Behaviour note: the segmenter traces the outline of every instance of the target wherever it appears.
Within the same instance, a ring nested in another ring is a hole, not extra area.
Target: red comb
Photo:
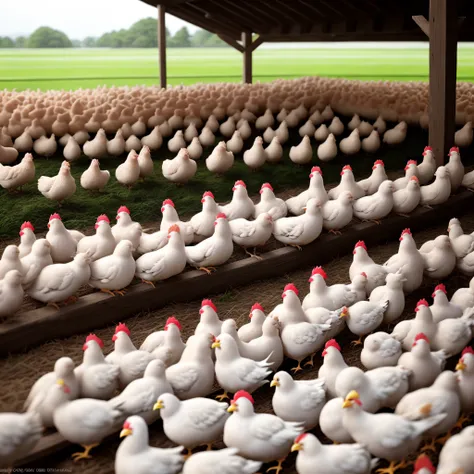
[[[328,347],[333,347],[337,349],[339,351],[341,351],[341,347],[340,346],[335,339],[330,339],[332,340],[328,340],[325,345],[325,349],[330,348]]]
[[[384,163],[383,160],[377,160],[374,162],[374,166],[379,165],[383,165],[384,167]]]
[[[217,308],[213,302],[209,299],[204,299],[201,304],[201,308],[205,306],[209,306],[210,307],[216,312],[217,312]]]
[[[97,336],[96,335],[91,333],[86,338],[86,343],[90,341],[94,341],[98,343],[101,348],[103,348],[104,344],[102,340]]]
[[[322,175],[322,171],[320,167],[318,166],[314,166],[313,168],[312,166],[311,173],[317,172]]]
[[[367,252],[367,248],[364,241],[358,241],[355,246],[354,250],[359,247],[360,247],[364,248]]]
[[[318,266],[313,269],[311,275],[320,275],[325,279],[327,278],[327,274],[326,273],[323,269],[322,267]]]
[[[226,214],[221,212],[222,213],[218,213],[216,217],[216,219],[221,219],[219,218],[227,219],[227,218]]]
[[[444,284],[440,284],[436,286],[432,295],[433,298],[434,296],[436,291],[441,291],[446,294],[447,294],[446,288]]]
[[[415,345],[418,340],[424,340],[429,343],[430,343],[430,341],[428,337],[423,333],[420,333],[415,336],[413,347]]]
[[[212,192],[210,191],[206,191],[205,193],[204,191],[203,198],[208,197],[210,197],[214,199],[214,196]]]
[[[61,220],[61,218],[59,214],[57,213],[53,213],[55,214],[50,215],[49,221],[51,221],[55,219]]]
[[[350,165],[346,165],[341,169],[344,170],[351,170],[352,172],[352,169]]]
[[[259,310],[263,312],[264,312],[264,310],[260,303],[255,303],[251,308],[251,312],[253,312],[255,310]]]
[[[436,470],[433,465],[430,459],[427,455],[423,454],[421,454],[416,461],[414,467],[414,474],[418,473],[420,470],[425,469],[429,471],[433,474],[435,474]]]
[[[426,299],[422,299],[418,301],[416,307],[417,309],[420,306],[424,306],[429,307],[429,305]]]
[[[467,347],[462,351],[461,358],[465,355],[468,354],[474,354],[474,349],[471,347],[469,346]]]
[[[120,332],[124,332],[129,336],[131,335],[130,331],[127,326],[123,323],[119,323],[116,327],[115,330],[115,334],[119,333]]]
[[[130,214],[130,213],[129,209],[125,206],[120,206],[117,212],[117,214],[121,213],[122,212],[126,212],[124,213]]]
[[[407,163],[407,165],[417,165],[417,161],[415,160],[409,160]]]
[[[233,401],[232,399],[231,403],[235,403],[240,398],[245,398],[249,400],[253,405],[254,403],[254,399],[247,391],[241,390],[234,394]]]
[[[367,272],[361,272],[361,275],[365,277],[366,278],[368,278],[367,274],[365,273]]]
[[[107,215],[103,214],[97,217],[96,223],[98,223],[102,221],[104,221],[108,223],[110,223],[110,220]]]
[[[125,429],[130,430],[131,429],[131,425],[129,421],[125,421],[123,425],[123,429]]]
[[[236,186],[240,186],[238,185],[245,187],[246,189],[246,185],[244,181],[242,180],[237,180],[234,185],[234,187]]]
[[[408,228],[407,228],[402,231],[402,232],[399,240],[402,241],[404,235],[407,234],[412,235],[411,230]]]
[[[169,325],[172,324],[176,325],[181,332],[182,327],[178,320],[173,316],[172,316],[168,318],[164,327],[165,332],[167,330]]]
[[[284,287],[284,292],[291,290],[292,291],[297,295],[299,294],[299,292],[295,285],[292,283],[288,284]]]
[[[165,199],[162,204],[162,206],[169,205],[173,207],[175,207],[174,204],[174,202],[170,199]]]
[[[299,443],[306,437],[307,433],[303,433],[301,434],[295,439],[295,443]]]
[[[460,153],[459,152],[459,147],[455,147],[457,146],[450,148],[449,153],[454,152]]]
[[[270,183],[264,183],[263,185],[262,183],[261,189],[267,188],[271,190],[272,192],[273,190],[273,188]]]
[[[25,221],[21,226],[20,230],[22,231],[23,230],[27,228],[33,231],[34,233],[34,226],[29,221]]]
[[[433,150],[431,146],[425,146],[424,151],[431,151]]]

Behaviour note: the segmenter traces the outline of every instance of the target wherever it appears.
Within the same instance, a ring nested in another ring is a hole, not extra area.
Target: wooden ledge
[[[148,285],[135,285],[129,288],[125,296],[112,296],[102,293],[94,293],[83,296],[75,303],[57,310],[49,307],[40,308],[15,315],[10,323],[8,319],[0,325],[0,356],[21,352],[31,347],[51,340],[89,331],[124,320],[142,311],[159,309],[171,303],[186,302],[224,292],[233,287],[245,285],[257,280],[273,278],[309,265],[321,265],[339,256],[351,252],[357,240],[364,240],[369,247],[375,245],[398,238],[403,229],[409,227],[414,232],[434,225],[440,221],[459,216],[471,210],[474,203],[474,192],[463,191],[451,197],[446,203],[431,209],[419,207],[408,218],[394,215],[382,220],[380,225],[370,222],[353,224],[345,228],[342,235],[337,236],[326,233],[300,251],[289,246],[262,254],[263,260],[259,261],[253,258],[247,258],[219,267],[217,271],[209,275],[199,271],[191,270],[158,284],[154,288]]]

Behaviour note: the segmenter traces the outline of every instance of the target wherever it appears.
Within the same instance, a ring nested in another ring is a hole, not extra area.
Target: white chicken
[[[381,183],[377,191],[372,195],[359,198],[353,204],[354,215],[364,221],[370,220],[378,223],[379,220],[387,216],[393,210],[393,195],[394,189],[392,181],[387,180]]]
[[[277,220],[287,215],[287,206],[284,200],[276,197],[273,188],[270,183],[263,183],[260,190],[260,202],[255,205],[255,209],[253,217],[257,218],[259,214],[268,213],[272,216],[273,220]]]
[[[383,142],[392,145],[396,145],[400,144],[405,140],[407,132],[407,123],[403,121],[398,124],[392,129],[385,131],[383,138]]]
[[[457,190],[461,185],[464,177],[464,167],[462,163],[458,147],[452,147],[449,152],[449,162],[445,166],[449,173],[449,177],[451,182],[451,188],[453,192]]]
[[[346,226],[352,221],[353,215],[353,206],[354,200],[349,191],[344,191],[336,199],[328,201],[323,205],[323,227],[330,232],[336,234],[340,233],[340,230]]]
[[[372,167],[372,171],[371,175],[367,178],[363,180],[358,181],[359,186],[364,190],[366,195],[371,195],[375,193],[379,188],[382,182],[389,180],[385,171],[384,162],[381,160],[376,160]]]
[[[328,195],[325,188],[321,169],[317,166],[312,168],[309,176],[310,180],[308,189],[293,197],[287,199],[286,204],[289,211],[296,216],[304,214],[304,208],[307,204],[309,200],[313,198],[318,200],[323,206],[328,200]]]
[[[121,206],[117,211],[116,220],[117,224],[110,229],[114,237],[117,244],[122,240],[127,240],[131,242],[134,249],[138,248],[142,232],[142,228],[140,224],[132,220],[131,214],[129,209],[125,206]]]
[[[59,171],[58,175],[52,177],[42,176],[38,179],[38,190],[47,198],[51,200],[56,201],[60,204],[65,200],[71,197],[76,192],[76,185],[74,177],[71,174],[70,167],[70,163],[66,161],[63,161]]]
[[[200,241],[211,236],[214,232],[214,224],[216,217],[219,212],[213,193],[209,191],[205,191],[201,199],[202,207],[202,211],[194,215],[189,222],[193,228],[194,234],[194,240],[199,242]]]
[[[235,219],[229,222],[232,235],[232,239],[236,244],[241,246],[250,257],[261,259],[256,253],[256,247],[265,245],[272,235],[273,227],[273,217],[268,213],[261,213],[256,219],[251,221],[241,218]],[[254,253],[249,252],[247,248],[254,248]]]
[[[436,179],[432,184],[421,186],[421,198],[420,203],[425,206],[438,205],[447,201],[451,193],[451,187],[450,174],[448,170],[445,166],[441,166],[436,169],[435,174]]]
[[[243,155],[243,159],[245,164],[252,170],[256,170],[262,167],[265,163],[267,159],[266,153],[263,145],[263,141],[262,137],[256,137],[254,143],[251,148],[245,151]]]
[[[164,177],[170,181],[180,184],[186,184],[189,180],[193,178],[197,170],[197,163],[190,158],[188,150],[185,148],[181,148],[175,158],[171,160],[164,160],[162,164],[162,172]]]
[[[470,234],[464,234],[460,221],[456,218],[451,218],[448,225],[448,229],[449,238],[451,242],[452,246],[457,258],[463,258],[468,254],[474,251],[474,236]]]
[[[0,164],[0,186],[8,190],[20,189],[24,185],[34,181],[35,175],[35,167],[32,154],[27,152],[18,165],[10,166],[5,166]]]
[[[22,268],[22,284],[24,289],[27,289],[37,277],[43,268],[54,263],[51,254],[51,244],[45,239],[39,239],[34,242],[30,253],[20,259]]]
[[[346,191],[350,192],[354,199],[355,200],[365,196],[365,192],[363,188],[356,182],[350,165],[346,165],[342,168],[341,175],[341,180],[339,185],[329,190],[328,195],[330,199],[337,199],[342,192]]]
[[[421,185],[425,185],[429,183],[432,179],[434,177],[437,166],[432,148],[431,146],[426,146],[422,154],[424,160],[418,166],[418,176]]]
[[[135,150],[132,149],[129,153],[125,161],[116,168],[115,172],[115,176],[118,182],[123,185],[130,189],[138,180],[140,176],[140,169],[138,161],[138,155]]]
[[[227,151],[226,144],[223,140],[222,142],[219,142],[212,152],[206,159],[206,166],[208,170],[212,173],[216,173],[217,175],[221,175],[231,169],[234,163],[234,156],[231,151]]]
[[[91,258],[91,261],[94,261],[105,256],[112,254],[116,246],[116,242],[111,230],[109,218],[104,213],[103,215],[98,216],[95,225],[96,234],[94,235],[85,237],[78,242],[77,247],[77,252],[88,252]]]
[[[82,188],[89,190],[93,190],[102,191],[107,184],[110,178],[110,172],[107,170],[101,170],[100,167],[99,160],[93,159],[88,169],[83,172],[80,179],[80,183]]]
[[[432,241],[425,242],[420,248],[420,252],[424,260],[425,266],[424,271],[426,276],[428,276],[433,279],[443,279],[450,275],[456,266],[456,255],[451,244],[449,237],[445,235],[440,235]]]
[[[51,246],[51,255],[54,263],[66,263],[71,261],[76,252],[77,246],[77,242],[69,230],[65,227],[59,214],[55,213],[50,216],[48,224],[48,231],[45,237]]]
[[[36,237],[34,233],[35,229],[31,222],[26,221],[21,225],[19,234],[20,238],[20,244],[18,245],[19,253],[19,258],[23,258],[30,253],[33,245],[36,240]]]
[[[435,288],[432,294],[433,303],[430,307],[431,313],[432,311],[433,320],[437,323],[445,319],[456,319],[461,317],[463,313],[462,308],[448,301],[446,286],[443,284],[438,284]]]
[[[177,225],[180,229],[181,234],[186,245],[192,243],[194,239],[194,230],[192,224],[189,222],[184,222],[180,220],[178,213],[175,208],[174,202],[170,199],[165,199],[162,204],[161,210],[162,214],[162,219],[160,225],[160,231],[167,231],[171,225]]]
[[[412,176],[405,187],[394,192],[393,195],[393,211],[398,214],[402,216],[406,216],[410,213],[419,205],[421,198],[421,190],[418,178],[416,176]]]

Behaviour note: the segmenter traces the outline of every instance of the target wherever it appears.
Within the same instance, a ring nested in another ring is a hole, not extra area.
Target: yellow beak
[[[270,387],[279,387],[280,385],[279,381],[278,381],[274,379],[273,379],[270,384]]]
[[[132,430],[128,429],[124,429],[120,432],[120,436],[118,437],[122,438],[128,436],[132,434]]]
[[[306,206],[302,208],[305,212],[307,209],[307,207]]]
[[[297,451],[301,451],[303,447],[302,446],[300,443],[294,443],[291,448],[291,452]]]
[[[216,341],[212,344],[211,348],[213,349],[218,348],[220,349],[221,347],[220,341]]]
[[[462,360],[459,360],[459,361],[455,368],[456,371],[461,371],[465,370],[467,366],[466,365]]]
[[[342,311],[339,316],[339,318],[343,318],[348,316],[348,312],[344,311]]]
[[[62,379],[57,379],[56,383],[58,384],[56,385],[63,386],[65,385],[65,381]]]
[[[343,403],[342,407],[345,408],[351,407],[353,403],[351,400],[345,400]]]
[[[227,412],[232,413],[238,410],[238,408],[236,404],[232,404],[228,407]]]
[[[164,404],[163,403],[161,400],[159,400],[154,404],[153,409],[154,411],[159,410],[164,408]]]

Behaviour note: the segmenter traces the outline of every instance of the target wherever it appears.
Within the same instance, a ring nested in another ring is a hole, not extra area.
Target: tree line
[[[64,48],[83,47],[92,48],[96,47],[119,48],[152,48],[157,47],[157,21],[152,18],[146,18],[134,23],[130,28],[106,33],[99,37],[87,37],[82,40],[72,40],[63,32],[45,26],[37,29],[28,37],[22,36],[13,39],[6,36],[0,38],[0,48]],[[228,46],[218,36],[200,28],[194,34],[190,33],[187,27],[183,27],[173,35],[166,28],[166,41],[167,47],[217,47]]]

